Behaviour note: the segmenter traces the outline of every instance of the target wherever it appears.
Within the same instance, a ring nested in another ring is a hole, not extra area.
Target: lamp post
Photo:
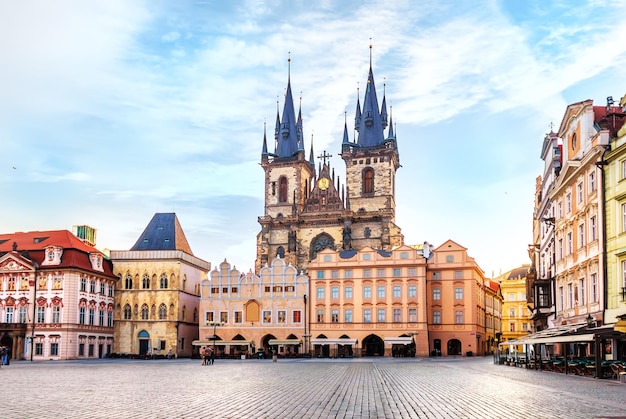
[[[209,326],[213,326],[213,352],[211,356],[211,363],[212,365],[216,352],[216,326],[220,326],[224,325],[220,322],[211,321],[206,323]]]
[[[32,322],[31,339],[31,343],[30,362],[33,362],[34,348],[35,331],[36,323],[36,305],[37,283],[37,270],[39,266],[36,262],[33,261],[34,278],[33,287],[33,313]]]

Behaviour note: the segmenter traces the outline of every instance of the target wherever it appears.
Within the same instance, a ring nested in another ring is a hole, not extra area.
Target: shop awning
[[[577,335],[566,335],[550,337],[538,338],[530,338],[525,340],[520,344],[529,344],[552,343],[566,343],[585,342],[589,342],[594,340],[594,334],[581,334]]]
[[[268,341],[269,345],[298,345],[302,342],[298,339],[287,339],[283,340],[275,339],[271,339]]]
[[[228,341],[222,340],[196,340],[191,343],[195,346],[213,346],[214,343],[216,347],[217,346],[231,346],[250,345],[251,343],[250,341],[240,340],[232,340]]]
[[[311,344],[316,345],[328,345],[332,344],[343,345],[356,345],[358,339],[342,338],[333,339],[317,338],[313,338],[315,339],[311,339]]]
[[[385,344],[396,344],[409,345],[413,343],[413,338],[411,337],[387,337],[383,339]]]
[[[618,320],[614,327],[614,331],[620,332],[622,333],[626,333],[626,320]]]

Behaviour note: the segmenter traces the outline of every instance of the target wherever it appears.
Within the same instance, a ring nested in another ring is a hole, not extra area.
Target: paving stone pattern
[[[201,366],[199,360],[114,360],[47,362],[30,363],[20,360],[0,369],[0,417],[7,418],[354,418],[626,418],[626,385],[613,380],[604,380],[494,365],[491,358],[381,359],[360,358],[349,360],[217,360],[213,366]]]

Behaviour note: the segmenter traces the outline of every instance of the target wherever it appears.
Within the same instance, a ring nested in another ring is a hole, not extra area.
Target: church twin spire
[[[387,113],[386,94],[386,83],[383,93],[382,104],[379,108],[372,66],[371,51],[372,47],[370,44],[370,63],[366,89],[361,107],[359,89],[357,89],[357,100],[355,118],[355,131],[359,134],[355,142],[350,142],[348,135],[347,120],[345,121],[342,144],[342,148],[355,146],[364,148],[377,147],[389,140],[396,140],[391,115]],[[289,57],[288,83],[285,95],[285,100],[282,115],[282,119],[279,110],[279,104],[277,100],[277,110],[274,134],[274,153],[269,153],[267,145],[266,132],[264,135],[262,157],[267,159],[270,155],[275,158],[288,159],[300,152],[304,153],[304,147],[302,109],[302,97],[300,97],[300,104],[298,113],[296,118],[290,79],[291,60]],[[313,149],[313,138],[311,138],[311,147],[309,159],[311,166],[315,168]],[[384,130],[389,127],[388,135],[385,139]]]

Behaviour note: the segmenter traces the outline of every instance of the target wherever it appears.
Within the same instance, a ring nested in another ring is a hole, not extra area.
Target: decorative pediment
[[[54,306],[58,306],[63,307],[63,305],[62,298],[56,296],[52,298],[51,305]]]
[[[45,256],[43,261],[41,265],[44,266],[52,266],[61,264],[61,259],[63,251],[63,248],[59,246],[49,246],[45,248]]]
[[[97,271],[102,272],[104,271],[103,266],[103,258],[102,254],[98,252],[98,253],[94,252],[89,254],[91,264],[92,268],[93,269]]]
[[[33,266],[25,262],[24,260],[13,253],[8,253],[0,259],[0,271],[33,271]]]

